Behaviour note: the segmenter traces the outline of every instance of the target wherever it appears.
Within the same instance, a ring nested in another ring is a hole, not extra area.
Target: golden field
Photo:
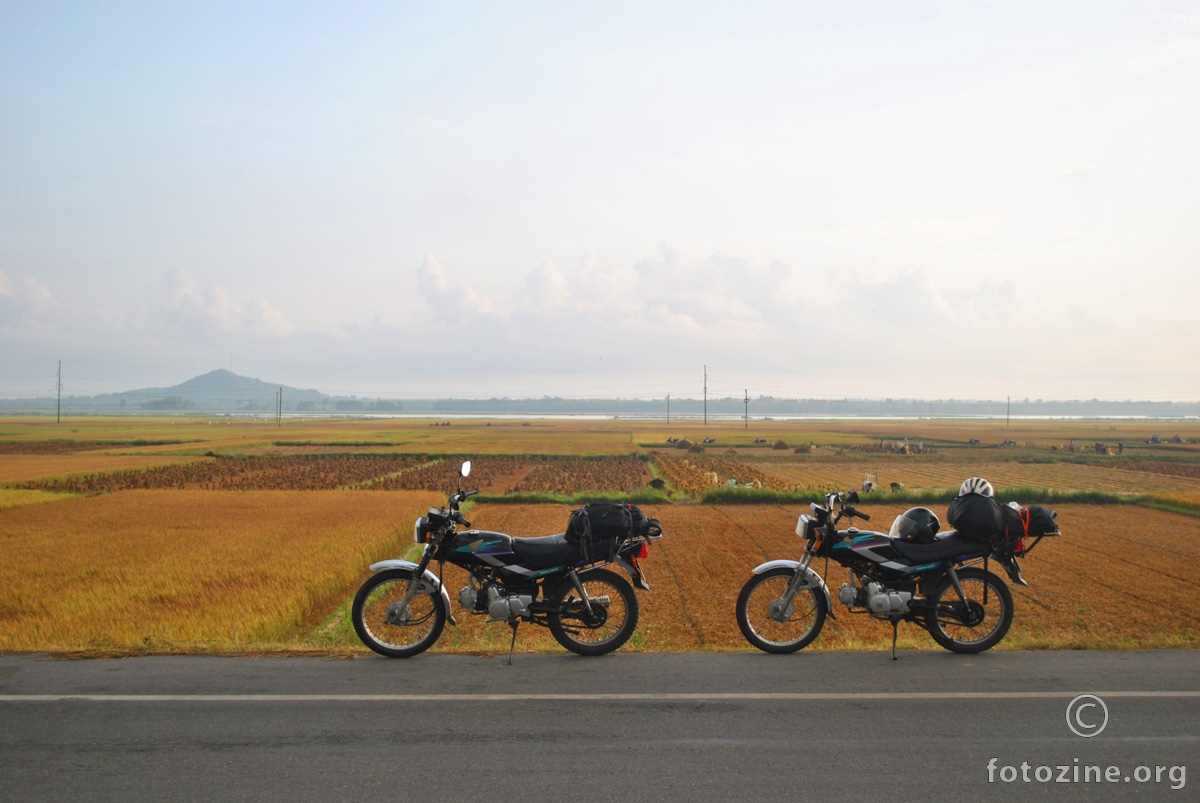
[[[139,470],[171,465],[190,464],[205,459],[192,456],[166,455],[116,455],[84,453],[44,455],[10,454],[0,455],[0,483],[6,483],[78,475],[96,474],[135,469]]]
[[[362,581],[371,562],[406,548],[414,518],[440,499],[427,491],[384,494],[317,492],[130,491],[0,511],[0,651],[135,650],[234,650],[297,642]]]
[[[799,556],[800,542],[792,532],[800,506],[690,504],[712,487],[710,475],[779,490],[857,489],[867,472],[911,490],[951,488],[973,474],[988,477],[999,490],[1026,488],[1144,495],[1185,511],[1200,507],[1200,424],[1195,422],[957,421],[753,421],[747,431],[740,422],[551,421],[417,420],[284,420],[282,428],[262,419],[94,418],[55,424],[39,418],[0,420],[0,650],[100,653],[304,650],[364,653],[347,621],[349,601],[373,561],[409,552],[412,520],[431,504],[443,504],[461,458],[476,458],[472,483],[493,494],[631,493],[658,477],[675,504],[642,504],[667,530],[645,564],[653,592],[638,594],[643,607],[638,631],[624,650],[750,649],[737,631],[733,603],[752,566],[770,558]],[[1125,505],[1055,505],[1065,536],[1047,540],[1023,563],[1031,588],[1015,588],[1017,620],[1001,648],[1198,647],[1200,624],[1186,594],[1199,580],[1200,518]],[[483,503],[468,514],[476,526],[528,537],[563,531],[570,505]],[[887,624],[849,613],[835,601],[836,616],[810,649],[884,648],[891,634]],[[461,624],[448,628],[434,649],[473,652],[507,650],[509,628],[455,611]],[[904,506],[888,505],[885,492],[862,505],[883,531]],[[547,633],[528,625],[520,629],[519,650],[560,650]],[[913,626],[901,626],[900,646],[933,648],[933,640]],[[923,454],[880,452],[877,444],[905,439],[926,447]],[[696,453],[676,448],[668,439],[715,440]],[[460,569],[445,567],[451,598],[466,581]],[[835,597],[845,573],[831,567],[829,581]],[[1120,454],[1096,454],[1095,442],[1124,447]]]

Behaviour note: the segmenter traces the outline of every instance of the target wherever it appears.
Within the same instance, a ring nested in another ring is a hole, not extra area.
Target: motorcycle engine
[[[898,613],[905,613],[909,612],[908,603],[912,597],[911,592],[897,592],[882,588],[875,583],[868,583],[866,590],[868,606],[872,614],[883,615]]]
[[[470,611],[475,611],[478,598],[478,594],[477,590],[469,586],[465,586],[459,591],[458,599],[460,606],[464,609]]]
[[[839,589],[838,599],[848,608],[852,609],[857,606],[866,607],[866,593],[864,589],[845,583]]]
[[[840,601],[849,608],[866,607],[873,615],[882,616],[909,612],[908,604],[913,595],[909,592],[898,592],[883,588],[872,581],[863,588],[846,583],[840,587],[838,596]]]
[[[494,586],[489,586],[487,590],[488,606],[488,612],[492,620],[505,620],[515,617],[528,616],[529,608],[533,601],[533,597],[528,595],[502,596],[500,590]]]

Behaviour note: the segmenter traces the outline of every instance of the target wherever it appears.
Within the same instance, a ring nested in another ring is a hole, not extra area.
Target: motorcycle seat
[[[925,544],[893,538],[892,545],[896,552],[908,560],[917,563],[928,563],[971,554],[982,554],[988,551],[987,541],[969,537],[952,529],[938,534],[933,542]]]
[[[577,558],[576,548],[567,541],[565,534],[560,534],[535,538],[512,538],[511,543],[513,551],[524,566],[536,569],[549,568],[574,562]]]

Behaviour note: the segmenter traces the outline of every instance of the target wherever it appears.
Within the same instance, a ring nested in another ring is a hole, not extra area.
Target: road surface
[[[1037,796],[1056,800],[1195,799],[1200,782],[1200,651],[992,652],[977,656],[905,650],[894,663],[885,652],[809,652],[781,657],[755,653],[620,653],[594,660],[563,654],[516,654],[515,659],[429,654],[398,662],[372,656],[356,659],[177,657],[71,661],[0,654],[0,800],[322,801],[347,799],[416,800],[628,801],[789,800],[867,801],[1014,800]],[[1067,704],[1084,693],[1101,699],[1076,702],[1075,729],[1105,726],[1096,736],[1079,736],[1068,725]]]

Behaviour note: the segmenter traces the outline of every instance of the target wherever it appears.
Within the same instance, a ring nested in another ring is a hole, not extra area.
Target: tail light
[[[640,559],[648,557],[649,551],[647,542],[643,541],[637,551],[632,556]]]

